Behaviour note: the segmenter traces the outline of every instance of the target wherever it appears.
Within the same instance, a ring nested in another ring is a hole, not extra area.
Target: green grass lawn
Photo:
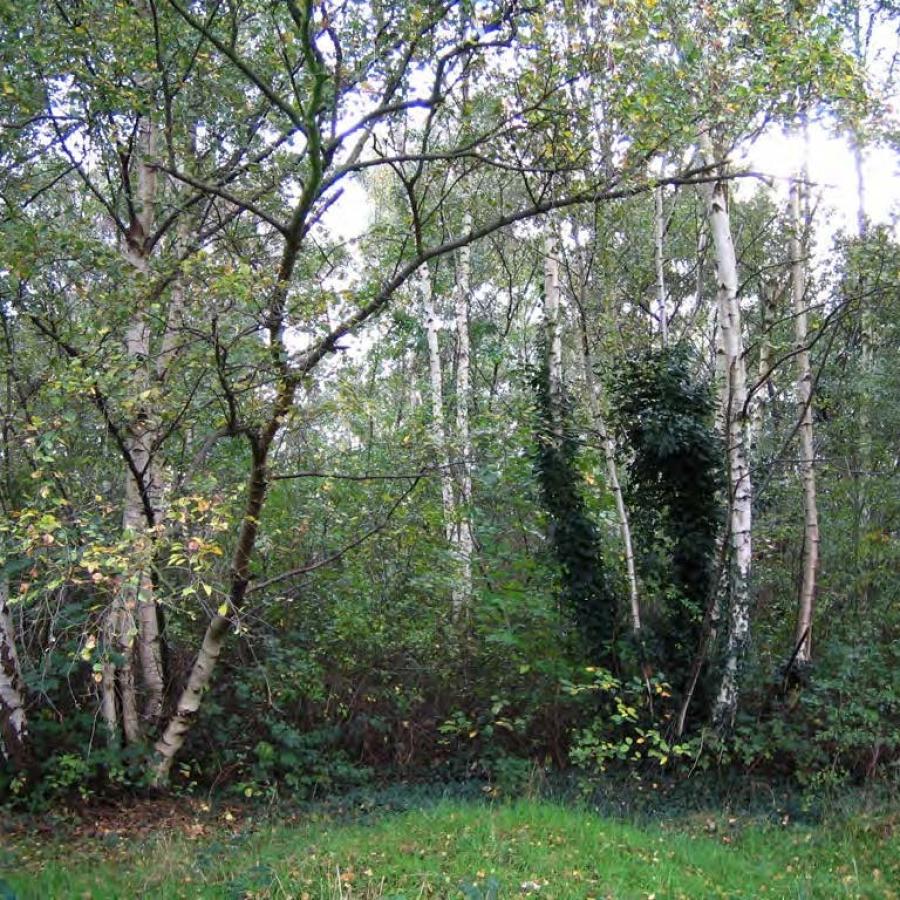
[[[385,815],[371,824],[343,824],[321,818],[276,826],[241,827],[222,819],[219,827],[198,829],[195,837],[164,835],[141,839],[44,840],[19,838],[3,846],[0,897],[76,898],[190,897],[397,898],[448,897],[477,898],[530,896],[546,898],[789,897],[896,897],[900,878],[900,845],[889,820],[856,818],[818,828],[700,817],[674,825],[638,827],[601,818],[591,812],[542,802],[522,801],[494,806],[446,802],[413,812]]]

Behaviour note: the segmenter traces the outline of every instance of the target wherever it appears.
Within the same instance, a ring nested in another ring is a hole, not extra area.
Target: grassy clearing
[[[826,827],[810,828],[700,818],[674,826],[637,827],[603,819],[587,811],[540,802],[525,801],[495,806],[445,802],[424,810],[386,816],[369,825],[346,825],[324,820],[230,832],[226,823],[214,833],[110,842],[99,839],[72,847],[67,842],[18,841],[4,849],[0,898],[260,897],[265,898],[378,898],[462,897],[470,900],[531,895],[550,898],[779,897],[896,897],[900,877],[900,846],[889,821],[858,818]]]

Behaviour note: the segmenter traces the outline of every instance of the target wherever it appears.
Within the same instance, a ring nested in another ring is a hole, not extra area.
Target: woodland
[[[896,215],[898,5],[879,0],[0,0],[0,804],[21,813],[128,798],[230,797],[242,803],[321,800],[372,787],[450,785],[513,798],[553,783],[649,792],[703,784],[748,794],[779,784],[807,799],[867,786],[894,791],[900,764],[900,457],[900,252]],[[755,150],[777,137],[797,163],[776,172]],[[826,145],[844,153],[835,181],[815,176]]]

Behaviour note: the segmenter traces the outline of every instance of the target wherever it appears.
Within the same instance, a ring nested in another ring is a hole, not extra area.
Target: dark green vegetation
[[[681,692],[689,684],[690,668],[703,638],[703,620],[722,570],[722,553],[717,554],[717,537],[723,528],[723,497],[725,490],[722,443],[713,426],[714,405],[709,383],[697,380],[689,351],[684,346],[646,353],[631,353],[612,374],[613,420],[624,437],[627,484],[626,498],[636,527],[637,544],[644,552],[641,567],[645,582],[650,583],[662,609],[650,609],[658,620],[651,625],[651,633],[662,646],[654,648],[656,657]]]
[[[541,502],[547,513],[549,538],[559,567],[561,584],[560,597],[564,610],[572,616],[585,643],[586,658],[598,664],[610,664],[618,631],[617,596],[604,566],[604,552],[596,523],[588,511],[583,492],[587,489],[578,466],[579,442],[572,423],[570,405],[565,397],[554,399],[551,393],[547,365],[542,365],[533,378],[536,401],[535,429],[536,435],[535,473],[540,489]]]

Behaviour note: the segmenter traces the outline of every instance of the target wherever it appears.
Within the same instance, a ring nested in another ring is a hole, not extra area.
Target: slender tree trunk
[[[665,280],[664,261],[664,239],[665,225],[662,187],[658,187],[654,190],[655,208],[654,225],[654,249],[656,276],[657,302],[661,345],[664,350],[668,345],[668,320],[666,300],[667,296]]]
[[[615,445],[606,425],[603,413],[599,387],[594,372],[583,301],[579,306],[581,323],[582,351],[585,379],[590,409],[595,429],[600,436],[605,458],[608,484],[614,498],[626,565],[626,570],[629,592],[632,631],[635,637],[641,639],[641,627],[640,600],[628,510],[625,504],[618,473],[615,455]]]
[[[713,709],[713,719],[720,730],[727,731],[733,725],[738,703],[740,671],[750,634],[750,587],[752,548],[752,487],[747,455],[746,403],[747,383],[738,290],[737,268],[727,200],[727,181],[720,180],[703,188],[707,206],[707,215],[715,253],[717,285],[716,295],[727,391],[723,396],[729,475],[729,511],[732,559],[727,641],[721,681]],[[706,135],[703,149],[708,161],[713,162],[714,156]]]
[[[807,325],[808,303],[806,292],[806,265],[801,237],[805,186],[804,182],[796,181],[791,188],[791,279],[795,337],[795,356],[797,368],[796,395],[799,416],[800,472],[803,486],[804,506],[804,529],[803,562],[796,630],[794,644],[799,647],[796,654],[796,662],[801,665],[811,663],[811,637],[819,555],[819,532],[814,461],[813,421],[811,404],[812,380],[809,353],[807,349]]]
[[[426,263],[422,269],[420,281],[428,347],[432,417],[430,425],[432,442],[440,465],[440,479],[445,536],[449,545],[455,548],[457,533],[457,514],[453,488],[453,475],[450,467],[447,446],[443,399],[443,380],[439,346],[438,327],[430,273]]]
[[[867,529],[870,515],[868,481],[872,466],[871,390],[870,382],[874,367],[875,325],[870,304],[866,297],[864,272],[859,272],[857,288],[861,299],[861,343],[860,364],[863,380],[863,391],[860,399],[859,418],[859,469],[861,473],[858,480],[858,534],[864,534]],[[851,140],[856,180],[857,206],[857,238],[863,242],[868,236],[868,221],[866,213],[866,189],[864,167],[865,138],[859,124],[852,128]],[[853,7],[854,18],[852,35],[855,55],[858,64],[863,70],[866,66],[872,30],[874,26],[874,12],[870,10],[869,26],[864,28],[862,19],[863,3],[857,2]]]
[[[859,467],[861,474],[858,481],[858,500],[860,535],[866,531],[870,515],[868,483],[872,466],[871,383],[871,379],[874,369],[875,324],[870,302],[866,296],[864,272],[859,272],[857,288],[861,299],[861,340],[860,363],[863,380],[863,389],[859,411]],[[857,238],[863,242],[868,236],[868,222],[866,211],[865,179],[863,165],[863,140],[859,130],[855,128],[852,140],[857,187]],[[859,45],[856,51],[861,52]]]
[[[9,584],[6,576],[0,576],[0,737],[5,758],[17,770],[28,769],[31,757],[27,716],[25,708],[25,693],[16,646],[14,626],[9,612]]]
[[[725,331],[723,324],[722,308],[717,299],[717,303],[714,333],[715,355],[715,363],[714,367],[717,399],[715,415],[715,422],[717,430],[723,435],[727,435],[728,425],[728,415],[731,402],[731,375],[725,340]]]
[[[544,299],[544,320],[547,345],[548,373],[552,425],[557,437],[561,439],[563,388],[562,363],[562,345],[560,319],[560,289],[559,264],[553,239],[548,237],[545,242]]]
[[[862,239],[866,237],[868,228],[866,212],[865,181],[863,163],[863,143],[862,138],[858,131],[855,131],[851,141],[854,159],[854,165],[856,180],[857,202],[857,236]]]
[[[456,548],[459,566],[459,584],[453,596],[453,616],[458,622],[466,615],[471,603],[472,591],[472,560],[474,548],[474,537],[471,518],[472,488],[472,449],[469,418],[469,409],[471,394],[469,322],[471,282],[471,262],[470,249],[468,245],[460,250],[458,258],[456,296],[457,367],[456,378],[456,429],[460,457],[457,482],[459,505]],[[463,225],[464,232],[471,230],[471,214],[465,213]]]
[[[760,289],[760,331],[757,376],[754,393],[750,400],[749,419],[749,445],[751,456],[755,453],[763,425],[766,402],[766,394],[769,390],[774,354],[771,331],[776,320],[781,291],[774,283],[764,282]]]
[[[199,651],[178,701],[175,713],[169,720],[160,738],[155,745],[155,757],[151,762],[151,782],[158,787],[167,781],[175,755],[182,746],[200,707],[203,695],[210,683],[218,659],[232,623],[231,614],[237,614],[241,609],[250,579],[250,562],[258,533],[259,521],[267,490],[267,460],[270,447],[292,402],[295,388],[292,383],[284,383],[281,388],[274,412],[263,433],[251,439],[253,455],[253,461],[246,504],[240,530],[231,561],[231,589],[228,603],[214,615],[206,629]]]
[[[139,302],[125,335],[126,354],[132,366],[130,386],[136,409],[127,427],[125,446],[129,459],[126,466],[122,524],[124,532],[132,538],[132,571],[127,574],[121,592],[109,609],[106,630],[109,647],[122,657],[118,667],[109,660],[105,665],[101,686],[101,707],[112,740],[115,736],[117,696],[121,709],[122,730],[127,743],[138,741],[141,732],[133,664],[135,641],[137,637],[138,659],[147,697],[146,716],[153,721],[161,714],[163,690],[162,656],[160,647],[155,591],[151,573],[155,526],[162,517],[164,485],[156,458],[159,423],[150,399],[151,379],[148,369],[151,353],[150,328],[144,304]],[[134,177],[132,213],[124,253],[139,279],[137,290],[139,295],[150,272],[149,256],[157,198],[157,174],[153,164],[156,156],[157,126],[150,115],[143,115],[138,124],[132,169],[125,177]]]

